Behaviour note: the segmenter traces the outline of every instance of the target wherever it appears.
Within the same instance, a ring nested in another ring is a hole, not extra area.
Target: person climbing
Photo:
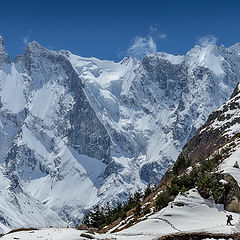
[[[227,225],[231,225],[232,227],[231,221],[233,220],[232,215],[226,215],[227,219]]]

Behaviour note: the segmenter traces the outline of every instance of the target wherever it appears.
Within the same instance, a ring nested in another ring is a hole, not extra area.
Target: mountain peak
[[[197,45],[187,53],[186,58],[188,63],[193,66],[197,65],[203,67],[207,68],[213,72],[216,76],[224,75],[224,71],[223,66],[222,64],[224,59],[218,46],[211,44],[210,44],[206,46],[201,46]]]
[[[228,48],[232,51],[235,51],[236,53],[240,53],[240,43],[237,43],[233,45]]]
[[[4,64],[5,63],[10,63],[10,57],[9,57],[4,45],[4,41],[2,36],[0,36],[0,65]]]
[[[3,44],[3,38],[0,34],[0,44]]]
[[[43,50],[47,50],[47,49],[41,46],[38,42],[34,41],[30,42],[29,42],[27,46],[27,49],[25,50],[32,52],[32,53],[36,53]]]
[[[2,52],[6,52],[4,45],[4,41],[2,36],[0,34],[0,54]]]

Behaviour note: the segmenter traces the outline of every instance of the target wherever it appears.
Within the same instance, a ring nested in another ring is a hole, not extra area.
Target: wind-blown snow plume
[[[128,53],[129,55],[134,57],[138,59],[140,59],[144,57],[145,55],[150,54],[155,54],[157,51],[157,47],[156,43],[152,37],[151,36],[143,37],[138,36],[136,37],[135,37],[133,45],[128,49]]]
[[[140,60],[146,55],[149,54],[156,54],[157,52],[157,41],[162,40],[166,40],[168,34],[165,33],[158,30],[158,28],[156,27],[151,26],[149,32],[146,36],[136,36],[134,39],[132,44],[127,51],[127,54],[131,56]]]
[[[217,41],[217,39],[214,35],[210,34],[211,35],[204,36],[199,39],[198,42],[201,46],[205,47],[211,45],[215,45]]]

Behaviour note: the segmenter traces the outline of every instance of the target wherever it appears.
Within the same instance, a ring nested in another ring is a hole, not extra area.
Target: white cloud
[[[26,45],[27,45],[29,41],[28,38],[29,37],[24,37],[22,41],[23,44]]]
[[[135,37],[133,45],[128,49],[128,54],[139,59],[140,59],[147,54],[155,54],[157,51],[157,47],[156,43],[152,37],[151,36],[143,37],[138,36],[136,37]]]
[[[159,28],[155,27],[151,26],[150,29],[150,33],[149,35],[156,39],[166,39],[168,35],[169,34],[163,33],[162,33],[157,29]]]
[[[149,32],[150,33],[145,36],[136,36],[133,41],[133,43],[127,51],[127,54],[138,59],[142,59],[145,55],[150,54],[156,54],[158,50],[157,49],[157,41],[161,40],[165,40],[167,38],[168,34],[160,32],[157,27],[150,26]]]
[[[213,35],[211,34],[200,38],[198,41],[199,44],[204,47],[211,45],[215,45],[217,41],[217,38]]]
[[[159,35],[160,39],[166,39],[168,35],[169,34],[161,34]]]
[[[23,37],[22,42],[24,45],[25,46],[30,42],[31,34],[31,30],[28,30],[28,33]]]

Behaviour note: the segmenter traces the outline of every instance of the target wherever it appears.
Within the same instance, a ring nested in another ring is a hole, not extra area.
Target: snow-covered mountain
[[[118,239],[126,238],[131,239],[190,239],[194,238],[199,239],[238,239],[240,220],[240,126],[240,84],[238,84],[234,90],[229,100],[216,110],[211,113],[206,121],[184,147],[173,167],[169,168],[164,175],[158,188],[147,196],[143,195],[141,199],[141,203],[137,203],[125,214],[126,218],[119,218],[102,230],[108,233],[112,233]],[[233,215],[233,226],[226,225],[226,216]],[[89,215],[90,225],[94,222],[93,215]],[[204,234],[211,234],[207,237],[203,238]],[[120,211],[124,211],[123,207]],[[191,234],[196,235],[191,237]]]
[[[183,148],[182,155],[191,162],[191,166],[181,166],[179,174],[174,173],[174,167],[169,169],[162,180],[162,188],[164,183],[168,183],[169,190],[176,183],[176,178],[180,181],[184,179],[184,175],[189,177],[186,183],[182,182],[188,188],[195,187],[187,191],[181,192],[175,197],[173,201],[169,201],[168,205],[159,211],[149,213],[143,217],[141,214],[138,219],[134,219],[134,214],[130,215],[126,220],[121,222],[110,230],[113,232],[118,230],[117,236],[129,236],[129,239],[139,236],[139,238],[148,239],[154,239],[162,235],[168,235],[174,233],[182,233],[182,239],[188,239],[186,235],[184,238],[184,233],[200,232],[228,234],[239,233],[240,219],[240,114],[240,84],[238,84],[234,90],[229,100],[216,110],[211,113],[205,123],[199,128],[197,132]],[[155,193],[156,195],[147,202],[142,202],[142,208],[147,205],[156,200],[158,195],[168,190],[162,190]],[[231,227],[226,225],[226,215],[233,215],[234,223]],[[201,191],[202,195],[201,197],[198,191],[202,188],[201,184],[206,184],[207,188]],[[136,221],[128,228],[130,221]],[[225,239],[225,237],[216,237]],[[191,173],[195,170],[195,174]],[[212,235],[211,239],[215,239]],[[226,236],[226,239],[230,238]]]
[[[11,62],[0,37],[0,143],[0,161],[4,172],[3,181],[11,183],[13,194],[19,188],[27,197],[41,201],[42,207],[53,210],[67,223],[76,223],[83,217],[84,211],[101,201],[101,204],[108,201],[125,200],[129,194],[139,188],[143,188],[148,183],[157,183],[168,167],[172,165],[184,145],[206,119],[209,114],[229,98],[240,77],[240,44],[229,47],[210,45],[204,47],[196,46],[184,56],[176,56],[164,53],[145,56],[141,62],[129,57],[118,63],[90,58],[83,58],[66,51],[55,52],[42,47],[36,42],[29,43],[23,54]],[[0,211],[5,211],[0,204]],[[21,208],[15,211],[21,212]]]

